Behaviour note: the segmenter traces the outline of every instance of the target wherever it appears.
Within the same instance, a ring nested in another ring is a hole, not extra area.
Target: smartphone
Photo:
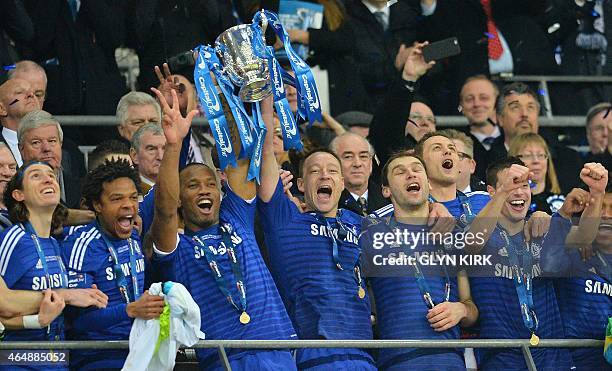
[[[425,46],[423,49],[423,56],[426,63],[431,61],[438,60],[457,55],[461,52],[460,46],[457,37],[452,37],[440,41],[434,42]]]

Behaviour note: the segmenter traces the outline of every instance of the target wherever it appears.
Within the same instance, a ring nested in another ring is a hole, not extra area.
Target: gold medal
[[[363,299],[365,296],[365,290],[360,286],[358,290],[358,295],[360,299]]]
[[[534,333],[532,333],[530,340],[530,344],[533,346],[537,346],[539,343],[539,337]]]
[[[250,321],[250,317],[246,312],[242,312],[239,319],[242,324],[248,324]]]

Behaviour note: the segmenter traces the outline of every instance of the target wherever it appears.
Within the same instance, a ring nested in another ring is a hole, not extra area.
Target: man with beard
[[[598,227],[597,234],[592,246],[593,254],[585,261],[578,250],[572,247],[556,246],[545,246],[542,253],[543,269],[548,273],[561,278],[556,280],[557,298],[562,319],[566,338],[577,339],[597,339],[604,340],[604,336],[608,319],[611,315],[612,301],[612,184],[608,184],[604,195],[602,190],[605,183],[601,182],[590,187],[585,199],[592,198],[583,213],[583,219],[585,214],[589,223]],[[571,348],[572,361],[577,370],[603,370],[609,368],[600,348]],[[579,209],[583,208],[586,203],[583,203]]]
[[[457,325],[470,326],[476,322],[478,311],[470,296],[468,279],[464,272],[459,272],[455,278],[451,266],[431,267],[415,262],[418,267],[400,267],[402,271],[395,271],[393,267],[382,267],[385,271],[371,279],[372,289],[376,301],[378,330],[382,339],[392,340],[413,339],[444,340],[459,339],[460,331]],[[392,156],[382,169],[383,195],[391,199],[394,207],[393,215],[374,225],[373,229],[378,230],[380,225],[387,234],[397,231],[405,235],[406,231],[413,236],[419,236],[430,231],[426,223],[429,211],[429,184],[425,167],[418,157],[403,152]],[[412,368],[434,368],[438,370],[454,370],[465,369],[463,350],[451,349],[380,349],[378,356],[378,368],[388,370],[402,370]],[[421,256],[440,255],[445,254],[441,245],[442,238],[436,243],[435,238],[408,246],[406,240],[401,253],[417,259]],[[369,246],[375,246],[368,241],[372,234],[369,229],[362,233],[361,245],[367,251]],[[376,254],[397,256],[398,247],[389,245],[387,250],[376,250]],[[451,250],[446,254],[454,254]]]
[[[510,144],[515,137],[525,133],[539,133],[539,125],[538,118],[540,111],[540,105],[537,94],[523,83],[513,83],[503,87],[496,104],[497,121],[502,130],[502,134],[495,139],[489,152],[489,163],[506,157]],[[563,194],[567,194],[572,189],[578,186],[576,174],[580,172],[582,161],[577,152],[559,143],[555,135],[547,135],[547,133],[540,133],[547,140],[555,168],[565,170],[559,173],[559,181]]]
[[[96,220],[68,236],[63,243],[63,259],[67,264],[70,287],[88,287],[94,284],[109,297],[107,308],[102,309],[73,311],[69,314],[72,324],[68,337],[72,340],[128,340],[134,318],[150,319],[159,317],[164,307],[163,297],[149,295],[144,289],[145,279],[145,262],[139,237],[134,224],[137,215],[139,179],[138,174],[126,160],[108,161],[89,172],[83,185],[83,196],[88,208],[96,212]],[[102,351],[98,350],[71,351],[71,366],[77,370],[118,369],[122,367],[128,354],[125,350]]]
[[[569,229],[569,218],[581,201],[579,189],[571,192],[558,213],[553,216],[550,229],[544,237],[526,239],[523,233],[525,222],[531,199],[531,192],[528,180],[530,176],[529,170],[519,159],[511,157],[492,164],[487,171],[488,190],[492,198],[487,206],[472,223],[469,232],[482,235],[482,239],[467,247],[465,252],[491,256],[491,264],[470,270],[470,285],[474,300],[479,309],[480,337],[484,339],[530,339],[530,343],[535,346],[539,343],[539,338],[556,339],[564,337],[563,326],[554,287],[554,279],[540,277],[546,262],[541,260],[543,249],[556,248],[565,244]],[[479,368],[483,370],[514,369],[526,369],[523,355],[519,349],[488,350],[479,350]],[[570,354],[566,349],[550,348],[535,348],[531,350],[537,370],[552,370],[569,369],[571,362]],[[589,186],[600,204],[607,177],[607,171],[599,164],[587,164],[580,174],[581,179]],[[580,232],[576,242],[589,241],[589,233]]]
[[[254,236],[254,221],[256,188],[254,182],[245,181],[250,163],[248,159],[240,159],[237,166],[224,169],[228,179],[223,199],[216,170],[199,163],[191,163],[179,171],[179,159],[182,145],[189,132],[191,122],[197,111],[190,111],[186,118],[181,115],[176,91],[172,90],[172,109],[159,91],[154,89],[164,111],[162,125],[166,139],[166,146],[155,189],[155,211],[150,232],[154,243],[153,266],[163,279],[182,283],[190,292],[201,311],[201,329],[209,339],[254,340],[288,340],[295,337],[292,325],[270,274],[265,264]],[[236,349],[227,353],[232,369],[283,370],[295,370],[295,361],[288,350],[257,350]],[[196,352],[201,369],[217,369],[221,367],[217,352],[213,349],[198,349]],[[262,115],[267,124],[273,125],[272,98],[262,101]],[[236,125],[232,122],[230,129],[234,152],[240,148]],[[178,209],[185,226],[185,234],[178,234]]]

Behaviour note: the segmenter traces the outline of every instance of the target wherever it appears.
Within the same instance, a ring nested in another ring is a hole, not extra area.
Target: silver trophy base
[[[242,101],[245,102],[251,103],[260,101],[272,94],[272,90],[271,85],[269,80],[261,78],[257,78],[250,81],[241,87],[239,91],[239,96]]]

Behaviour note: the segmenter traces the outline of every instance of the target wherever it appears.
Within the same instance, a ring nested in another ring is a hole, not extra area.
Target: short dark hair
[[[127,160],[123,159],[111,160],[107,160],[102,164],[94,169],[90,170],[87,174],[84,181],[82,196],[84,198],[86,206],[91,210],[94,211],[93,203],[100,200],[103,189],[103,184],[121,178],[128,178],[133,181],[138,193],[141,193],[141,182],[138,173],[130,164]]]
[[[14,223],[23,223],[29,221],[29,212],[24,202],[18,201],[13,198],[12,194],[14,190],[23,190],[23,184],[24,174],[28,167],[35,164],[40,164],[48,166],[53,170],[54,170],[48,163],[34,160],[24,163],[7,184],[3,196],[4,204],[8,211],[10,220]],[[53,213],[51,231],[55,230],[57,227],[62,226],[67,216],[67,208],[59,203]]]
[[[325,153],[329,154],[335,158],[341,166],[341,161],[339,157],[332,151],[326,148],[322,147],[319,148],[316,148],[306,153],[301,159],[299,165],[299,172],[298,177],[302,178],[304,174],[303,168],[305,163],[308,158],[317,153]]]
[[[498,173],[503,170],[510,167],[515,164],[525,166],[525,163],[517,157],[511,156],[506,158],[500,159],[494,162],[487,167],[486,174],[486,180],[487,184],[495,188],[498,180],[497,177]]]
[[[506,85],[502,88],[500,93],[497,98],[496,105],[496,114],[501,115],[505,106],[505,98],[510,95],[514,94],[519,95],[528,95],[532,96],[538,105],[538,107],[541,107],[539,97],[534,90],[533,90],[527,85],[521,82],[516,82]]]
[[[441,130],[439,131],[431,132],[427,133],[419,140],[415,146],[414,150],[416,155],[420,158],[424,158],[424,144],[428,139],[432,137],[439,136],[444,137],[450,140],[452,140],[452,138],[447,131],[448,130]]]
[[[92,170],[104,163],[105,157],[110,154],[124,154],[129,155],[130,151],[130,145],[126,142],[115,139],[110,139],[102,142],[97,146],[94,149],[88,156],[88,168]]]
[[[419,156],[412,150],[406,150],[402,151],[399,151],[392,154],[384,165],[381,172],[381,182],[383,186],[389,186],[388,170],[391,162],[399,158],[408,157],[412,157],[418,159],[424,167],[426,174],[427,172],[423,159]]]

